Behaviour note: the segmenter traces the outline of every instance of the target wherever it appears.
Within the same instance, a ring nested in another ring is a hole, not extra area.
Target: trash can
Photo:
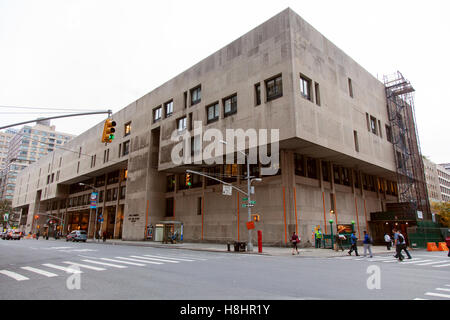
[[[240,250],[238,251],[242,252],[245,252],[246,250],[246,243],[244,242],[240,242],[239,248]]]
[[[239,246],[239,242],[234,242],[234,250],[235,252],[239,252],[239,248],[240,250]]]

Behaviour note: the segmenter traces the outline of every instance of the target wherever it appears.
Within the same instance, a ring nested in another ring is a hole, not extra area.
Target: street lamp
[[[95,240],[96,234],[97,232],[96,227],[98,216],[98,203],[97,198],[96,201],[96,215],[94,225],[94,242]],[[80,186],[86,186],[92,188],[96,193],[97,191],[97,196],[98,198],[98,189],[91,185],[83,183],[79,183]],[[97,237],[98,243],[101,237]],[[100,231],[101,229],[102,224],[100,227]]]
[[[248,222],[252,222],[251,215],[251,183],[254,181],[260,182],[263,179],[259,178],[250,179],[250,162],[246,153],[240,150],[236,150],[245,156],[247,164],[247,192],[248,206],[247,204],[248,212]],[[250,251],[249,252],[253,251],[252,236],[252,229],[248,229],[248,238],[247,251]],[[219,140],[220,143],[227,145],[227,142],[223,140]]]

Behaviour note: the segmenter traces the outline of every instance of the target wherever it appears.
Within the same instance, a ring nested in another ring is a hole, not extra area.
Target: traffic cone
[[[428,242],[427,245],[427,251],[439,251],[439,250],[436,245],[436,243],[432,242]]]
[[[441,251],[449,251],[449,248],[448,248],[446,243],[444,242],[440,242],[438,245],[438,250]]]

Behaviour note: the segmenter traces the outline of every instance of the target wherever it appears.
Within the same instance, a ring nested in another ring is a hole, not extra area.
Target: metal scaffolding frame
[[[386,92],[387,106],[391,129],[391,135],[396,162],[399,194],[399,202],[409,203],[414,211],[420,211],[424,214],[424,219],[431,219],[431,213],[427,190],[419,138],[415,120],[414,93],[415,91],[410,82],[404,78],[398,70],[396,74],[384,76],[384,83]]]

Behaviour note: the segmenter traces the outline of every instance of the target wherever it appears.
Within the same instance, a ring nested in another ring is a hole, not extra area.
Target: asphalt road
[[[299,256],[261,256],[254,254],[225,253],[92,243],[75,243],[52,240],[23,240],[17,241],[0,240],[0,299],[78,299],[82,300],[101,299],[216,300],[266,300],[319,299],[372,300],[412,300],[417,299],[450,300],[450,259],[445,252],[413,252],[413,259],[399,263],[390,255],[376,256],[372,259],[359,257],[321,258],[310,258]],[[72,272],[77,269],[83,272],[77,275]]]

